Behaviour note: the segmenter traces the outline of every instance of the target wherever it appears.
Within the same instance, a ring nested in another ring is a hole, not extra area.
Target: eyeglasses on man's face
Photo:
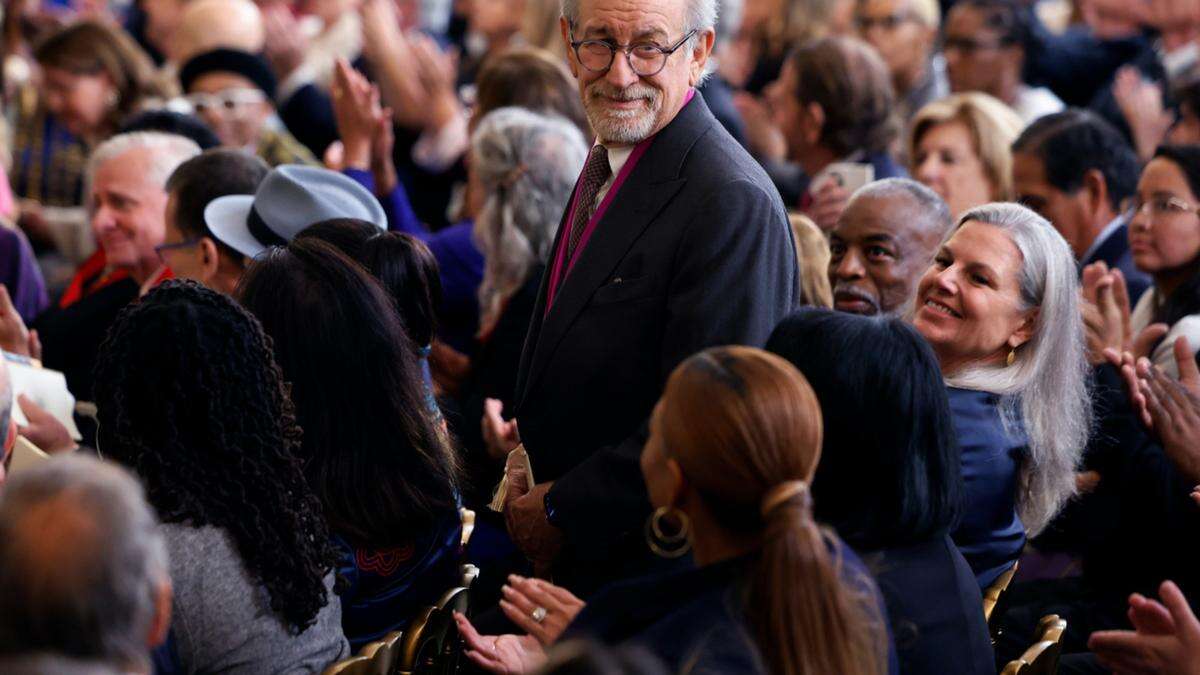
[[[244,107],[264,102],[267,96],[259,89],[245,88],[231,88],[212,94],[200,92],[189,94],[185,97],[197,113],[202,113],[208,111],[226,115],[240,112]]]
[[[165,243],[155,246],[154,249],[160,260],[165,263],[164,252],[185,249],[200,244],[201,238],[194,238],[172,243]]]
[[[906,23],[916,21],[916,17],[908,12],[898,12],[882,16],[874,17],[863,15],[857,15],[854,20],[855,25],[858,31],[865,34],[874,28],[878,27],[888,32],[895,30]]]
[[[971,38],[947,36],[942,42],[943,52],[957,51],[967,56],[970,56],[982,51],[999,49],[1010,45],[1012,43],[1002,40],[994,40],[990,41],[978,40]]]
[[[623,52],[632,71],[642,77],[652,77],[664,69],[669,57],[699,31],[693,29],[669,47],[663,47],[651,42],[644,42],[621,45],[608,40],[574,40],[572,35],[571,45],[580,64],[589,71],[602,74],[610,69],[618,50]]]

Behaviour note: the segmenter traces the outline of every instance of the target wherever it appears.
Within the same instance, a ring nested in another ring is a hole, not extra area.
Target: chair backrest
[[[1014,562],[1013,566],[1005,572],[991,585],[984,591],[983,606],[985,617],[985,622],[989,622],[994,609],[1004,591],[1011,582],[1018,568],[1019,563]]]
[[[438,609],[434,607],[427,607],[417,614],[410,623],[399,643],[399,656],[396,666],[396,671],[402,675],[410,675],[417,670],[423,657],[428,653],[429,643],[434,636],[430,620]]]
[[[1002,675],[1056,675],[1061,653],[1061,637],[1068,623],[1056,615],[1048,615],[1039,622],[1037,640],[1019,659],[1009,662],[1002,672]]]
[[[371,659],[363,656],[354,656],[331,665],[324,670],[322,675],[370,675],[371,671],[369,670]]]

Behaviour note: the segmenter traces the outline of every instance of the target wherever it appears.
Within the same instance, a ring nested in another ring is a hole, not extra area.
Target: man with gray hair
[[[45,366],[65,373],[69,389],[78,399],[90,400],[92,391],[92,370],[97,350],[112,320],[125,305],[171,274],[163,265],[156,248],[165,241],[166,182],[178,164],[200,153],[199,146],[185,137],[158,132],[131,132],[112,137],[96,148],[89,161],[86,181],[92,229],[99,249],[79,267],[63,295],[33,322]],[[6,320],[0,323],[0,346],[9,351],[36,356],[37,346],[23,326]]]
[[[891,178],[867,184],[854,193],[830,234],[830,261],[828,273],[836,310],[865,315],[902,314],[912,301],[920,278],[928,268],[952,224],[948,206],[936,193],[916,181],[900,178]]]
[[[92,458],[79,455],[56,458],[14,475],[0,494],[0,659],[31,654],[52,654],[113,664],[125,672],[150,672],[149,651],[164,641],[170,624],[171,585],[168,576],[166,549],[155,518],[137,481],[122,469]]]
[[[762,168],[719,124],[695,89],[708,74],[717,11],[715,0],[563,0],[560,30],[588,117],[597,137],[561,222],[533,314],[515,389],[516,422],[504,422],[497,414],[485,418],[488,435],[514,445],[518,432],[540,484],[530,485],[515,461],[505,511],[508,528],[519,547],[539,568],[553,570],[556,580],[582,595],[609,580],[645,571],[652,563],[642,534],[651,511],[638,460],[647,435],[647,422],[667,376],[684,358],[712,345],[762,345],[777,322],[794,308],[799,298],[795,251],[783,202]]]

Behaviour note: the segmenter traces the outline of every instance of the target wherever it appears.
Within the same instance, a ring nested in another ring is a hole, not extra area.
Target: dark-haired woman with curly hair
[[[336,559],[318,499],[306,482],[297,453],[301,434],[281,371],[274,361],[271,342],[256,319],[228,298],[195,283],[171,281],[153,290],[140,302],[126,308],[111,327],[97,362],[98,450],[138,473],[161,520],[168,547],[173,588],[172,629],[165,653],[156,655],[176,672],[277,673],[316,672],[349,652],[341,627],[341,609],[332,592]]]

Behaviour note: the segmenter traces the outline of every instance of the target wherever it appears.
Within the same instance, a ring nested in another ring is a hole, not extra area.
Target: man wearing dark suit
[[[1045,116],[1032,123],[1013,144],[1013,185],[1019,200],[1048,219],[1070,244],[1082,267],[1100,261],[1124,274],[1132,303],[1150,285],[1150,278],[1134,266],[1128,243],[1128,214],[1122,212],[1122,203],[1135,193],[1140,167],[1133,149],[1117,130],[1095,114],[1081,109],[1069,109],[1063,112]]]
[[[639,3],[628,0],[567,0],[560,26],[590,121],[598,137],[566,211],[537,300],[518,375],[516,419],[538,484],[527,490],[516,476],[504,511],[510,534],[529,558],[575,592],[585,593],[608,581],[645,570],[649,564],[642,528],[650,509],[638,463],[649,418],[667,376],[685,357],[714,344],[763,344],[776,323],[798,303],[797,262],[783,204],[765,173],[719,124],[694,88],[701,80],[713,41],[714,0],[685,0]],[[489,419],[493,433],[515,432],[515,424]]]

